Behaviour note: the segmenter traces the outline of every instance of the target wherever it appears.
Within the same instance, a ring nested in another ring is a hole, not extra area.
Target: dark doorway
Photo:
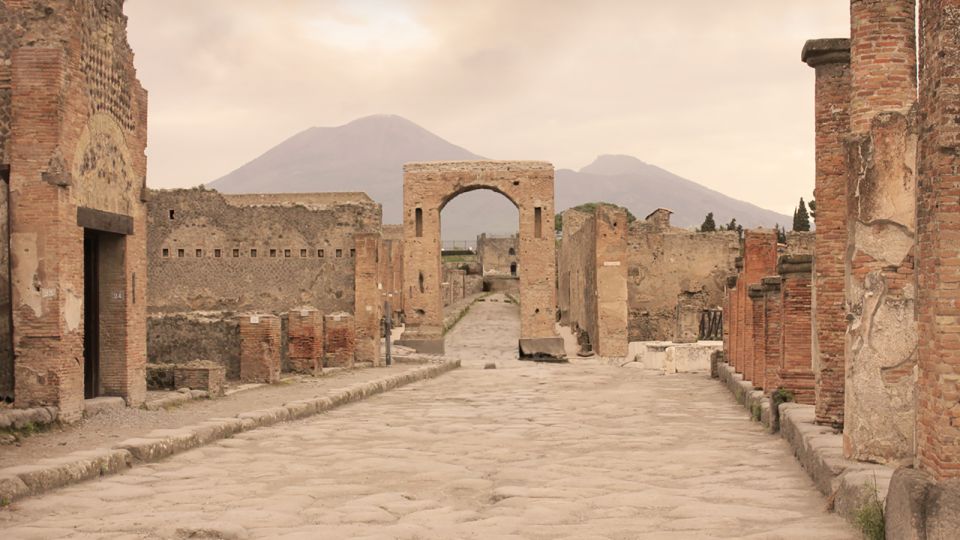
[[[88,229],[84,229],[84,335],[83,339],[84,353],[84,399],[96,398],[100,392],[100,334],[99,330],[100,320],[100,274],[99,270],[100,232]]]
[[[510,271],[512,276],[517,276],[517,263],[515,262],[510,264]]]

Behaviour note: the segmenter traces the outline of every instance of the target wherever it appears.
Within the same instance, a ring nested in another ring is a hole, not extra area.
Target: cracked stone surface
[[[19,502],[0,512],[0,535],[4,538],[373,538],[392,539],[458,538],[572,538],[583,539],[674,538],[787,538],[850,539],[859,537],[842,519],[825,511],[826,503],[780,439],[769,435],[732,401],[723,386],[701,374],[658,375],[644,370],[612,367],[598,363],[534,364],[515,360],[519,318],[514,303],[479,302],[448,336],[448,355],[461,358],[465,367],[434,380],[415,384],[309,419],[248,432],[161,462]],[[498,370],[482,369],[487,362],[497,362]]]

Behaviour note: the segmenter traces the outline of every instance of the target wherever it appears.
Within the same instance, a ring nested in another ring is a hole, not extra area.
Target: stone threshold
[[[779,433],[790,446],[795,456],[811,478],[819,491],[827,498],[830,509],[855,526],[858,516],[865,507],[876,502],[882,504],[886,498],[894,471],[892,467],[855,461],[843,458],[842,435],[829,426],[814,424],[815,406],[782,402],[775,411],[771,398],[758,390],[728,363],[720,362],[717,367],[718,378],[732,393],[737,401],[750,413],[752,419],[759,422],[772,433]]]
[[[283,422],[302,419],[400,387],[419,381],[433,378],[460,367],[460,360],[446,360],[372,381],[355,384],[326,396],[289,402],[281,406],[238,414],[229,418],[212,418],[194,425],[173,429],[154,430],[143,437],[128,439],[110,447],[76,452],[59,458],[45,459],[34,465],[22,465],[0,469],[0,508],[17,500],[83,481],[119,473],[138,464],[154,462],[191,449],[243,432]]]

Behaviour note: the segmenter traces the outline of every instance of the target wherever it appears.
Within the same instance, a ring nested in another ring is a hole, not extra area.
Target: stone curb
[[[357,383],[326,396],[290,402],[278,407],[242,413],[232,418],[213,418],[197,424],[180,428],[155,430],[142,437],[125,440],[109,448],[75,452],[59,458],[40,460],[36,465],[24,465],[0,469],[0,508],[22,498],[36,495],[71,484],[124,471],[136,464],[155,462],[176,454],[243,432],[287,421],[305,418],[416,382],[437,377],[460,366],[459,360],[436,363],[365,383]]]
[[[170,407],[178,406],[196,399],[205,399],[209,397],[208,391],[198,390],[185,390],[179,390],[166,397],[144,403],[143,408],[147,410],[154,411]]]
[[[881,502],[885,499],[894,470],[890,467],[847,460],[843,456],[841,435],[835,433],[832,427],[814,424],[815,406],[792,403],[780,403],[779,408],[779,429],[781,437],[788,443],[795,456],[821,493],[832,500],[833,511],[855,526],[858,512],[875,497]],[[727,386],[737,401],[756,419],[755,411],[760,410],[760,419],[768,429],[773,429],[772,408],[769,399],[757,390],[727,363],[719,363],[718,368],[718,379]]]

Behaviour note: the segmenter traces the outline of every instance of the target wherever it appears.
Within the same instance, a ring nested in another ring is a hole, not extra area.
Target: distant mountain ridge
[[[314,127],[298,133],[236,170],[208,184],[210,188],[226,193],[362,191],[382,204],[385,223],[400,223],[402,219],[402,165],[414,161],[479,160],[487,159],[449,142],[404,118],[392,115],[376,115],[361,118],[339,127]],[[556,171],[556,208],[558,212],[585,202],[602,201],[625,206],[641,219],[660,206],[674,211],[673,224],[682,227],[698,226],[708,212],[714,212],[716,223],[725,223],[734,218],[745,227],[789,225],[790,217],[727,196],[631,156],[603,155],[578,171],[560,169]],[[491,210],[483,212],[483,223],[502,217],[506,223],[516,219],[516,210],[503,206],[500,194],[483,191],[469,199],[472,206]],[[480,221],[480,212],[458,209],[458,223],[451,228],[444,225],[444,239],[468,240],[477,231],[470,218]],[[450,202],[443,215],[455,208],[458,198]]]

